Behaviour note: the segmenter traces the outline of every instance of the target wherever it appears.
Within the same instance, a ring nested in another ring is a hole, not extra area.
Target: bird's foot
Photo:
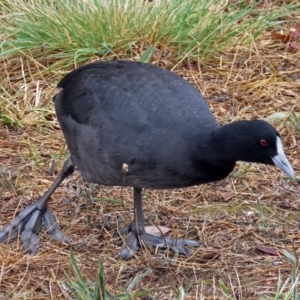
[[[22,210],[19,214],[13,221],[13,222],[5,226],[0,232],[0,244],[8,240],[17,236],[20,231],[21,235],[21,239],[24,247],[31,255],[37,253],[40,240],[37,234],[40,230],[42,222],[44,221],[44,227],[47,232],[53,239],[63,243],[69,243],[70,241],[60,230],[56,217],[52,214],[48,208],[42,208],[43,204],[43,199],[40,198],[34,203]]]
[[[128,234],[131,233],[132,229],[132,225],[130,224],[124,227],[118,228],[117,229],[114,233],[114,237],[120,237]]]
[[[197,247],[201,245],[201,242],[193,240],[183,239],[172,239],[168,237],[164,237],[152,235],[142,231],[141,235],[134,231],[131,231],[130,235],[129,235],[124,244],[122,249],[119,253],[119,257],[124,260],[130,259],[135,253],[139,251],[140,247],[140,244],[144,245],[148,247],[154,247],[165,248],[169,247],[171,249],[175,252],[189,256],[190,252],[187,246],[192,246]]]

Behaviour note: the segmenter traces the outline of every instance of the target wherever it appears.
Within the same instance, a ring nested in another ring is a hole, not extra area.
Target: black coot
[[[108,61],[89,64],[75,70],[64,77],[57,86],[63,89],[55,96],[55,106],[58,119],[72,157],[66,161],[62,171],[47,193],[33,204],[22,211],[11,224],[7,225],[0,233],[0,243],[16,235],[21,226],[23,245],[32,253],[36,252],[39,241],[37,234],[43,218],[45,228],[54,239],[66,242],[69,240],[60,232],[55,218],[46,207],[51,195],[63,179],[72,174],[76,165],[86,181],[105,185],[132,186],[134,190],[134,219],[131,225],[131,232],[119,255],[126,260],[139,250],[140,240],[147,246],[169,247],[184,254],[189,254],[187,246],[199,246],[200,242],[185,239],[175,240],[164,237],[157,237],[145,233],[142,209],[142,188],[165,189],[185,187],[223,179],[232,171],[237,161],[257,162],[277,166],[294,179],[294,172],[284,154],[279,134],[272,126],[263,121],[238,121],[221,127],[210,111],[204,99],[194,87],[182,78],[164,69],[148,64],[126,61]]]

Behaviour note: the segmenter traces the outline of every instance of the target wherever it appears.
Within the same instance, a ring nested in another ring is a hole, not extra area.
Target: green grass
[[[227,1],[212,0],[202,1],[189,0],[155,1],[150,2],[138,0],[90,0],[82,1],[68,0],[37,0],[33,1],[7,0],[0,3],[1,20],[0,24],[1,40],[1,58],[23,55],[40,59],[40,63],[46,67],[54,64],[65,67],[89,60],[92,56],[103,57],[119,57],[125,54],[131,57],[139,56],[152,47],[159,48],[168,47],[177,62],[186,58],[199,59],[203,62],[212,58],[223,50],[237,44],[248,43],[266,29],[280,23],[280,18],[291,13],[296,3],[282,6],[279,10],[272,10],[256,7],[257,4],[246,5],[244,0],[233,4]]]
[[[90,299],[99,300],[103,300],[112,299],[111,293],[106,289],[105,284],[105,277],[103,264],[101,260],[99,260],[98,265],[98,272],[96,277],[96,281],[93,283],[91,282],[87,283],[84,279],[79,268],[78,267],[74,256],[72,251],[70,251],[70,257],[72,268],[74,274],[75,280],[70,279],[67,283],[67,285],[73,295],[78,299],[86,300]],[[124,299],[128,299],[126,296]]]
[[[95,282],[92,282],[85,280],[77,264],[72,249],[70,252],[70,257],[73,276],[73,280],[68,274],[69,281],[66,283],[71,292],[75,299],[82,300],[124,300],[139,299],[142,297],[147,297],[147,299],[154,299],[156,298],[150,295],[151,291],[140,290],[133,292],[131,291],[139,281],[141,279],[147,276],[151,273],[151,269],[146,269],[145,273],[137,274],[124,292],[118,293],[114,295],[106,288],[105,275],[103,263],[99,258],[98,265],[98,270],[96,275]]]
[[[300,296],[298,294],[297,290],[299,279],[299,275],[297,275],[299,270],[298,269],[298,265],[296,256],[290,252],[286,250],[283,250],[283,253],[286,259],[288,260],[292,267],[292,287],[289,293],[286,297],[285,299],[291,299],[291,295],[293,300],[300,300]]]

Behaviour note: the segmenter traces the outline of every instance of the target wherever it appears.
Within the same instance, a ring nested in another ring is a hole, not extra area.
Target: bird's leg
[[[134,188],[134,217],[133,221],[130,226],[130,233],[123,246],[123,249],[119,252],[119,256],[123,259],[125,260],[130,258],[140,249],[139,244],[139,239],[138,241],[139,235],[140,235],[144,233],[144,221],[142,209],[142,189],[140,188]]]
[[[198,241],[183,239],[172,239],[168,237],[151,235],[145,232],[144,223],[144,219],[142,209],[142,188],[134,188],[134,219],[131,225],[131,232],[126,240],[122,250],[118,253],[120,257],[125,260],[130,258],[140,249],[139,244],[141,243],[148,247],[158,247],[162,248],[169,247],[176,252],[184,254],[188,256],[190,255],[190,250],[185,246],[199,246],[202,244]]]
[[[44,227],[49,235],[54,239],[61,242],[69,243],[69,239],[60,231],[58,223],[55,216],[50,211],[47,206],[47,204],[51,196],[62,181],[74,172],[74,165],[72,160],[70,157],[64,164],[63,168],[47,192],[34,203],[22,210],[14,220],[0,231],[0,243],[4,242],[17,236],[19,231],[21,234],[21,239],[24,247],[29,253],[33,254],[37,252],[40,241],[39,237],[37,235],[41,227],[42,221],[44,221]]]

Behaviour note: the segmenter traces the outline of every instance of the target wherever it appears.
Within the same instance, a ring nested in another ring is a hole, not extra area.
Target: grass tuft
[[[126,52],[133,58],[152,48],[171,51],[173,59],[180,61],[186,58],[198,59],[202,62],[209,60],[229,46],[238,44],[249,43],[264,30],[281,22],[282,18],[292,12],[296,2],[282,6],[280,10],[274,10],[268,7],[263,8],[255,4],[248,4],[244,1],[237,2],[212,0],[204,1],[185,0],[159,1],[119,0],[102,1],[98,0],[75,1],[57,0],[39,0],[33,1],[8,0],[0,2],[0,9],[2,13],[2,21],[0,25],[0,32],[2,32],[1,53],[2,58],[12,57],[22,55],[33,57],[48,70],[50,65],[53,71],[58,68],[66,68],[88,60],[94,56],[104,58],[112,56],[121,58]]]
[[[79,300],[124,300],[139,299],[142,297],[148,297],[148,299],[154,299],[156,298],[150,295],[151,291],[143,290],[138,290],[134,292],[132,290],[137,284],[141,279],[147,276],[151,273],[151,269],[147,268],[143,273],[136,275],[130,283],[125,291],[121,293],[114,295],[107,289],[106,284],[104,268],[103,263],[101,259],[98,260],[98,269],[96,277],[94,282],[88,281],[90,280],[85,280],[77,264],[72,250],[70,250],[70,257],[71,265],[75,279],[71,279],[71,275],[68,275],[68,280],[66,284],[72,294]]]

